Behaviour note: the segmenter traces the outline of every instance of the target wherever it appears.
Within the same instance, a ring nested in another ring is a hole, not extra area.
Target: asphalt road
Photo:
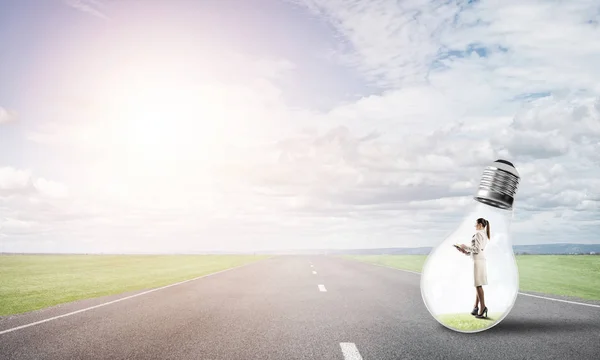
[[[513,310],[505,320],[490,330],[474,334],[457,333],[440,325],[430,316],[421,299],[418,274],[410,273],[334,257],[318,256],[280,256],[239,268],[138,296],[36,325],[2,333],[8,329],[115,300],[132,294],[83,301],[22,315],[0,319],[0,359],[262,359],[346,359],[350,360],[417,359],[600,359],[600,308],[577,305],[524,296],[519,296]]]

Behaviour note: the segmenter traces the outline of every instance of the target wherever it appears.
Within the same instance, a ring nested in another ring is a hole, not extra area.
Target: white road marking
[[[363,360],[363,359],[358,350],[355,344],[356,343],[340,343],[340,346],[345,360]]]
[[[318,273],[316,271],[312,271],[312,274],[316,275]]]
[[[530,294],[519,292],[518,293],[518,294],[526,296],[534,297],[552,301],[563,302],[571,304],[586,306],[600,308],[600,305],[590,304],[577,302],[564,300],[541,296]]]
[[[376,264],[370,263],[366,263],[375,266],[387,268],[400,271],[407,272],[420,275],[422,273],[413,271],[397,268],[385,265]],[[354,260],[357,261],[359,260]]]
[[[250,265],[257,263],[255,262],[246,264],[201,276],[176,283],[153,289],[129,296],[104,303],[93,306],[68,313],[31,323],[0,331],[0,335],[37,325],[80,313],[98,308],[133,298],[171,287],[179,285],[218,274],[237,269]]]
[[[591,304],[578,302],[559,299],[548,297],[518,292],[519,295],[534,297],[551,301],[563,302],[566,303],[578,305],[591,307],[600,308],[600,305]],[[420,275],[422,273],[403,269],[401,269],[389,266],[370,263],[366,263],[371,265],[376,266],[387,268],[400,271],[407,272]]]
[[[318,287],[321,292],[325,292],[327,291],[324,285],[320,284],[319,283]]]
[[[311,263],[311,268],[314,267]]]

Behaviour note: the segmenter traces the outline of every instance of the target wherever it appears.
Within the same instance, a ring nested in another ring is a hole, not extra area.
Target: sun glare
[[[194,117],[194,112],[190,110],[186,111],[182,111],[181,99],[175,94],[166,90],[159,90],[149,94],[132,94],[130,98],[125,100],[125,107],[122,112],[124,139],[128,149],[134,151],[140,151],[146,153],[155,151],[154,150],[163,152],[177,144],[173,141],[177,138],[177,133],[185,122]]]
[[[117,90],[109,96],[113,99],[107,118],[110,123],[112,141],[126,166],[127,172],[132,176],[153,176],[167,170],[177,173],[182,166],[188,166],[192,162],[197,165],[210,161],[209,157],[217,156],[214,147],[219,138],[216,134],[218,126],[224,119],[225,113],[220,101],[207,90],[181,81],[154,81],[125,81],[129,86]]]
[[[207,145],[207,141],[211,136],[216,123],[222,120],[220,112],[214,106],[214,100],[185,84],[173,84],[158,86],[154,85],[130,91],[124,95],[117,110],[119,120],[117,126],[120,131],[123,142],[128,151],[146,156],[154,156],[161,154],[178,152],[191,142],[195,143],[197,151]]]

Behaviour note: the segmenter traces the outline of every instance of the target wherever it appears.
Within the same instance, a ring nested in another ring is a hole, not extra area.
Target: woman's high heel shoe
[[[479,318],[487,318],[488,309],[489,308],[485,307],[484,308],[481,313],[482,314],[477,314],[476,317]]]
[[[472,310],[471,315],[475,315],[474,316],[478,314],[479,309],[478,307],[474,307],[473,312]]]

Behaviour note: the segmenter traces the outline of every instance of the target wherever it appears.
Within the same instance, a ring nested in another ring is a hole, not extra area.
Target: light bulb
[[[515,302],[519,287],[519,276],[509,231],[514,199],[520,179],[519,175],[513,164],[504,160],[497,160],[484,170],[479,187],[469,210],[456,230],[439,245],[433,249],[427,258],[422,270],[420,287],[423,300],[428,310],[436,320],[447,328],[460,332],[472,333],[489,329],[504,319],[510,312]],[[471,314],[475,304],[477,294],[475,285],[474,262],[472,255],[466,255],[458,251],[453,245],[460,244],[471,245],[471,240],[476,231],[476,222],[480,217],[489,221],[490,239],[482,252],[486,259],[487,285],[483,285],[485,305],[488,309],[487,318],[478,318]]]

